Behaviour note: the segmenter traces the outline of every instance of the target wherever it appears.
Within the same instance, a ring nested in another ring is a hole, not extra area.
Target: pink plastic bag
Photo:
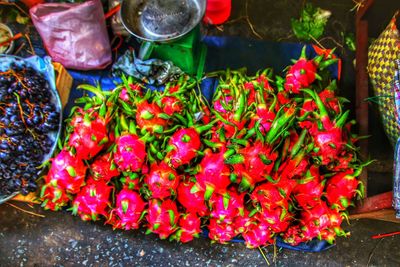
[[[30,9],[30,14],[33,22],[41,37],[48,52],[54,61],[58,62],[68,68],[81,70],[102,69],[111,63],[112,59],[110,44],[106,28],[104,14],[100,0],[93,0],[80,4],[55,3],[41,4],[37,5]]]

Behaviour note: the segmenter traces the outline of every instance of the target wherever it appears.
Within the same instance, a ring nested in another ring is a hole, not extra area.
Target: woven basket
[[[396,26],[396,20],[399,15],[399,11],[397,11],[387,27],[375,41],[371,45],[368,52],[368,65],[367,69],[374,91],[375,97],[378,101],[384,129],[392,145],[395,145],[400,134],[399,127],[395,116],[396,112],[394,95],[393,90],[393,79],[397,66],[395,62],[396,59],[400,59],[400,33]]]

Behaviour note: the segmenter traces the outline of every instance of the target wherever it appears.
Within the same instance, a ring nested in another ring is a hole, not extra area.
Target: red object
[[[109,18],[115,14],[120,10],[121,6],[121,4],[118,4],[110,10],[105,14],[105,19],[108,19]]]
[[[230,15],[231,11],[231,0],[207,0],[207,3],[205,15],[203,19],[204,22],[208,24],[212,24],[216,25],[218,24],[222,24],[227,21]]]
[[[30,8],[36,5],[44,2],[44,0],[20,0],[29,8]]]
[[[312,45],[315,51],[318,55],[324,55],[326,57],[330,54],[332,50],[330,49],[320,48],[320,47],[316,45]],[[338,62],[338,79],[340,82],[341,77],[342,63],[342,61],[339,57]],[[337,58],[333,53],[332,57],[333,59]]]
[[[19,33],[14,36],[10,38],[5,41],[0,43],[0,47],[7,45],[13,41],[18,39],[22,37],[23,35],[20,33]]]
[[[400,234],[400,231],[395,232],[383,234],[380,234],[372,236],[372,239],[378,239],[382,238],[387,237],[398,235]]]

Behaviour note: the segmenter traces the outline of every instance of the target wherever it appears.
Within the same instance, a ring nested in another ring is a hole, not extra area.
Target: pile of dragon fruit
[[[130,230],[145,227],[148,233],[158,234],[160,238],[188,242],[197,237],[204,230],[213,241],[225,243],[236,237],[241,237],[249,248],[273,244],[277,236],[293,246],[317,238],[334,243],[335,237],[349,235],[340,226],[347,215],[346,210],[363,191],[362,185],[357,178],[366,164],[360,161],[356,144],[358,137],[349,130],[355,122],[348,119],[349,111],[345,111],[343,105],[347,100],[336,95],[336,81],[331,79],[327,67],[337,61],[330,55],[307,59],[303,50],[301,57],[286,69],[285,78],[274,76],[270,68],[259,72],[254,76],[247,76],[244,70],[210,73],[219,81],[210,104],[199,92],[199,83],[183,76],[178,82],[167,84],[163,91],[149,90],[144,85],[124,76],[121,83],[112,91],[103,91],[98,87],[83,85],[79,87],[89,91],[94,95],[80,98],[66,123],[65,137],[60,142],[60,152],[53,158],[40,195],[45,209],[58,210],[66,208],[86,221],[102,220],[116,229]]]

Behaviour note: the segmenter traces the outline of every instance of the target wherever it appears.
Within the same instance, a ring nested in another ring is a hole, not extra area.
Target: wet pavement
[[[84,222],[66,212],[46,212],[37,207],[33,210],[24,203],[13,203],[28,210],[43,214],[44,218],[24,213],[6,204],[0,206],[0,266],[264,266],[266,262],[259,251],[246,249],[244,245],[239,243],[225,245],[213,244],[207,239],[201,238],[184,245],[159,239],[154,235],[146,235],[141,231],[115,231],[101,223]],[[370,237],[375,234],[396,231],[400,228],[398,224],[369,220],[359,220],[343,227],[351,232],[350,238],[339,238],[335,247],[327,251],[319,253],[308,253],[277,249],[274,263],[274,246],[266,248],[266,255],[273,266],[400,266],[400,235],[373,241]],[[290,32],[290,18],[298,14],[301,1],[295,0],[252,0],[244,1],[234,0],[232,16],[229,23],[220,28],[204,29],[205,33],[211,35],[232,35],[255,39],[282,41],[296,41]],[[386,192],[391,186],[391,149],[383,134],[377,117],[374,118],[371,156],[380,160],[374,168],[377,172],[373,177],[371,189],[372,193]],[[349,11],[354,5],[353,1],[347,0],[334,1],[321,0],[313,2],[333,12],[326,35],[330,37],[321,42],[329,48],[336,41],[341,41],[341,32],[354,32],[353,13]],[[341,93],[350,99],[354,98],[354,84],[353,53],[343,49],[344,71]],[[382,1],[372,15],[386,14],[389,18],[393,12],[389,10],[395,1]],[[372,25],[378,29],[388,22],[383,19],[379,19]]]
[[[45,218],[30,215],[3,204],[0,208],[0,266],[263,266],[267,265],[260,252],[255,249],[251,250],[238,243],[225,245],[213,244],[206,238],[200,238],[188,244],[180,244],[159,239],[155,234],[145,235],[143,231],[113,231],[109,226],[105,226],[100,223],[84,222],[66,212],[45,212],[36,207],[36,213],[44,214]],[[376,240],[371,239],[372,235],[384,232],[390,232],[399,230],[398,224],[369,220],[351,221],[351,225],[345,224],[345,228],[351,232],[351,237],[338,239],[336,246],[324,252],[318,253],[309,253],[286,250],[277,250],[275,264],[273,246],[266,248],[266,254],[272,266],[367,266],[368,262],[372,266],[400,266],[400,235]],[[13,203],[30,210],[25,204]]]

